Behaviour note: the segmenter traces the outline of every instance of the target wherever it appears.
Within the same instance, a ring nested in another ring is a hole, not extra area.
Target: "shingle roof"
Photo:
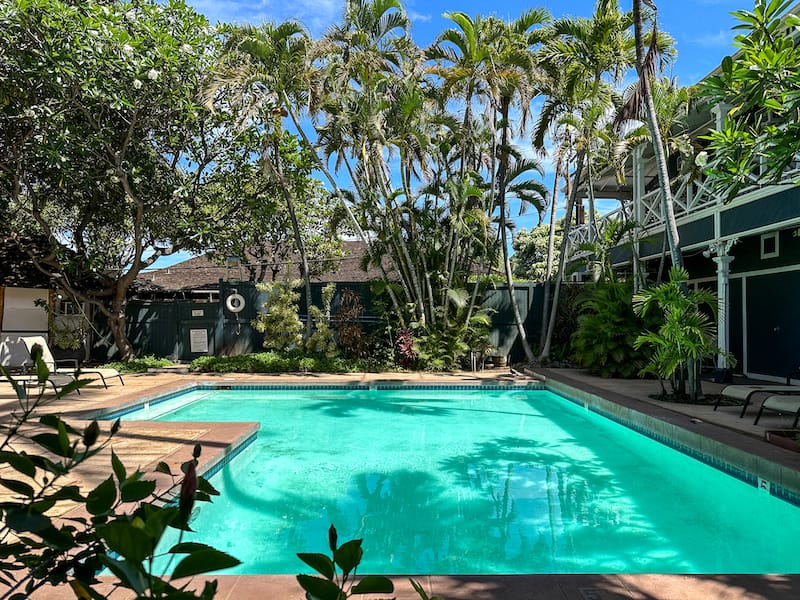
[[[156,286],[165,291],[209,290],[218,288],[219,280],[249,280],[248,271],[243,267],[229,267],[212,263],[207,255],[201,255],[176,264],[172,266],[143,273],[138,280],[149,287]],[[316,280],[328,282],[360,282],[367,281],[378,278],[379,274],[374,268],[366,272],[361,269],[362,259],[365,253],[365,243],[358,241],[343,241],[346,257],[334,260],[336,268]],[[295,279],[300,277],[298,266],[294,264],[289,278]]]

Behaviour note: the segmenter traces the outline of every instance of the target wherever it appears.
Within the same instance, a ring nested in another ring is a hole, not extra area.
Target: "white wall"
[[[6,287],[4,293],[2,327],[4,333],[26,334],[30,333],[48,335],[48,315],[44,309],[35,305],[35,300],[39,299],[48,302],[48,289],[18,288]]]

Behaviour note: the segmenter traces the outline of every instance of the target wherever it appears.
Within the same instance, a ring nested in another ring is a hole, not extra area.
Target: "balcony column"
[[[726,241],[719,241],[711,243],[707,252],[714,255],[712,259],[717,264],[717,293],[718,299],[717,332],[718,346],[720,350],[717,359],[717,368],[721,372],[727,368],[726,355],[729,351],[729,333],[728,322],[730,293],[729,289],[730,269],[730,264],[734,258],[728,254],[737,239],[731,239]]]

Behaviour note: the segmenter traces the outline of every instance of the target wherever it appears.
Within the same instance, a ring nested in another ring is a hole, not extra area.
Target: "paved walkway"
[[[421,576],[416,579],[430,592],[448,600],[544,600],[555,599],[600,600],[622,599],[667,600],[741,599],[786,600],[800,598],[800,575],[659,575],[542,575],[498,576]],[[757,427],[752,425],[755,408],[743,419],[738,419],[739,409],[732,406],[713,411],[711,406],[668,404],[648,398],[659,390],[657,382],[633,380],[600,380],[578,370],[541,370],[541,375],[606,398],[752,452],[756,456],[800,470],[800,455],[768,444],[763,439],[764,430],[791,425],[791,417],[767,415]],[[113,385],[107,390],[94,384],[84,388],[80,394],[50,402],[46,409],[64,415],[70,423],[79,425],[86,412],[127,404],[201,381],[277,383],[363,383],[389,380],[441,384],[528,381],[527,377],[504,370],[439,375],[420,373],[398,374],[314,375],[191,375],[171,373],[127,375],[125,386]],[[223,457],[225,447],[253,430],[253,424],[226,425],[138,423],[126,422],[113,442],[113,448],[125,465],[151,472],[160,459],[175,465],[189,458],[194,443],[203,444],[203,466],[208,466]],[[292,576],[219,576],[220,590],[217,596],[220,600],[275,599],[300,600],[305,597]],[[76,475],[76,479],[89,489],[110,475],[110,462],[102,456],[96,459],[94,468]],[[59,600],[75,597],[67,590],[46,588],[33,595],[34,600]],[[395,597],[399,600],[418,599],[406,577],[397,577]],[[17,402],[7,385],[0,385],[0,411],[6,415]],[[721,387],[708,382],[705,387],[707,393],[716,393]],[[133,596],[118,592],[109,597],[122,600]]]

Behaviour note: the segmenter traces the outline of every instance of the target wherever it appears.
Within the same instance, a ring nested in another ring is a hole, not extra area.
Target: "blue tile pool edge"
[[[763,458],[753,459],[750,453],[724,444],[657,418],[564,383],[548,379],[546,389],[573,403],[699,461],[800,508],[800,486],[786,486],[783,479],[790,474],[797,480],[798,472]],[[751,468],[754,462],[757,469]],[[720,452],[711,452],[712,448]]]
[[[206,382],[197,382],[179,386],[164,394],[142,396],[116,407],[96,410],[85,413],[83,419],[113,420],[139,410],[149,403],[154,405],[171,400],[180,395],[196,391],[229,390],[266,390],[270,391],[335,390],[431,390],[466,391],[485,390],[489,391],[518,390],[546,390],[545,384],[538,382],[503,384],[465,384],[447,385],[391,383],[376,382],[367,385],[363,384],[265,384]]]

